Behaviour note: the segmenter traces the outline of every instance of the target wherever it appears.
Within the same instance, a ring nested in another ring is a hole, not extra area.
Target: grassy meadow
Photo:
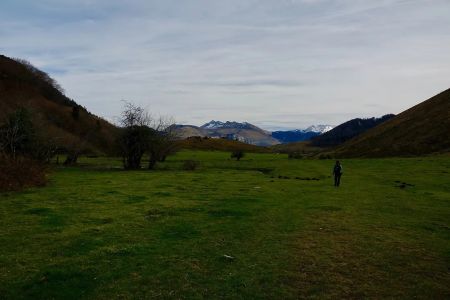
[[[450,157],[403,158],[343,160],[344,173],[341,188],[334,188],[331,176],[334,160],[289,160],[285,154],[249,154],[240,162],[229,160],[230,153],[219,152],[183,151],[159,165],[156,171],[122,171],[120,159],[102,158],[82,158],[78,167],[54,167],[46,187],[0,194],[0,299],[7,299],[201,299],[390,298],[415,298],[443,299],[450,297]],[[200,161],[200,167],[194,171],[183,171],[183,162],[190,159]]]

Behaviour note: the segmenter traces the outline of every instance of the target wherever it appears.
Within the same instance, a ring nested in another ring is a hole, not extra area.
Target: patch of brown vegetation
[[[41,186],[45,185],[47,181],[46,174],[46,168],[41,164],[29,158],[21,157],[14,159],[4,155],[0,155],[0,191],[8,191],[19,190],[28,187]]]

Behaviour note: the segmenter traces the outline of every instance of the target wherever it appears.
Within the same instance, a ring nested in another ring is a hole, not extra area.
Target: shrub
[[[238,161],[245,156],[245,153],[241,150],[236,150],[231,153],[231,158],[235,158]]]
[[[0,155],[0,191],[7,191],[18,190],[27,187],[45,185],[46,182],[45,167],[41,164],[29,158],[21,157],[16,157],[16,159],[6,155]]]
[[[192,160],[186,160],[185,162],[184,160],[183,167],[182,165],[183,170],[189,171],[193,171],[197,169],[200,165],[200,163],[196,161]]]
[[[303,154],[299,152],[291,152],[289,153],[288,154],[288,158],[291,159],[303,159]]]

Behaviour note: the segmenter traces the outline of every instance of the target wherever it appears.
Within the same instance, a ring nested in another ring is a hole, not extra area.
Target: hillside
[[[335,150],[335,155],[339,157],[377,157],[400,156],[411,156],[450,152],[450,89],[441,93],[405,111],[386,122],[347,142]]]
[[[25,108],[31,112],[35,126],[46,134],[46,138],[54,140],[60,148],[77,147],[96,152],[111,152],[115,134],[118,129],[106,121],[90,113],[71,99],[65,96],[63,89],[50,77],[27,62],[19,59],[12,59],[0,54],[0,123],[2,123],[7,115],[20,108]]]
[[[365,119],[357,118],[346,122],[325,133],[313,138],[311,142],[312,145],[318,147],[330,147],[339,145],[353,138],[378,125],[394,117],[394,115],[390,114],[384,116],[380,118],[373,118]]]
[[[310,141],[299,141],[301,142],[297,142],[281,144],[275,145],[270,147],[271,150],[276,153],[296,153],[301,154],[305,156],[312,156],[317,154],[323,151],[324,148],[323,148],[312,146]]]

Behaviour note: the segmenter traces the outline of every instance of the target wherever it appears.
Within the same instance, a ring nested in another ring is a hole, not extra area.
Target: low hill
[[[253,145],[233,140],[230,140],[222,138],[195,137],[194,137],[191,137],[184,140],[179,140],[179,147],[183,149],[196,150],[219,151],[230,151],[241,150],[247,152],[253,152],[258,153],[269,152],[271,151],[267,148]]]
[[[117,128],[108,122],[92,114],[72,100],[65,96],[63,89],[51,78],[44,72],[36,68],[26,61],[18,59],[12,59],[0,54],[0,124],[4,121],[7,115],[20,108],[25,108],[31,112],[34,125],[39,128],[50,138],[56,141],[59,147],[79,147],[97,152],[109,152],[112,147]]]
[[[338,147],[335,151],[335,155],[339,157],[377,157],[400,156],[414,156],[450,152],[450,89],[441,93],[405,111],[391,119]]]
[[[359,118],[348,121],[338,126],[327,132],[316,137],[312,138],[311,143],[313,146],[320,147],[330,147],[339,145],[351,139],[384,122],[390,119],[396,115],[390,114],[384,116],[380,118],[375,118],[363,119]]]

